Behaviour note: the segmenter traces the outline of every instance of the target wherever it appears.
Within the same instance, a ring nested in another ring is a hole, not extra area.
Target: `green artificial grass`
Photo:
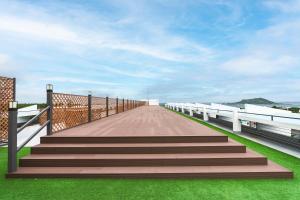
[[[130,179],[5,179],[7,160],[7,148],[0,148],[0,200],[8,199],[12,200],[21,199],[52,199],[84,199],[88,200],[95,199],[155,199],[202,199],[207,200],[218,199],[233,199],[242,200],[251,199],[255,200],[266,199],[271,200],[276,199],[281,200],[300,199],[300,183],[299,179],[300,171],[300,159],[288,155],[240,137],[231,133],[215,127],[199,120],[186,116],[184,116],[190,119],[227,135],[231,138],[266,156],[277,163],[289,169],[294,171],[295,175],[294,179],[261,179],[257,180],[247,179],[240,180],[228,179],[212,179],[214,180],[202,179],[138,179],[134,180]],[[30,152],[30,148],[25,148],[19,154],[19,158]]]

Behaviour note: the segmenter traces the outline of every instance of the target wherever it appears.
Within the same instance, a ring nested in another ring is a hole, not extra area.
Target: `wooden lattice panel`
[[[124,103],[124,111],[125,111],[129,110],[127,108],[127,100],[125,100]]]
[[[136,103],[137,107],[143,106],[147,105],[147,102],[143,101],[137,101]]]
[[[118,113],[124,112],[123,111],[123,103],[122,99],[119,99],[118,104]]]
[[[52,101],[53,103],[53,120],[52,129],[53,133],[59,131],[77,126],[88,122],[88,97],[86,96],[74,95],[69,94],[53,93]]]
[[[92,120],[97,120],[102,118],[106,116],[106,98],[100,97],[92,97],[92,103],[91,107],[92,111]]]
[[[11,101],[15,100],[14,94],[15,88],[15,83],[14,79],[10,78],[2,77],[0,75],[0,141],[7,141],[8,135],[8,105],[9,101]]]
[[[109,115],[117,114],[116,113],[116,99],[112,98],[109,98],[109,102],[108,100],[109,104],[109,107],[108,105],[109,111]]]

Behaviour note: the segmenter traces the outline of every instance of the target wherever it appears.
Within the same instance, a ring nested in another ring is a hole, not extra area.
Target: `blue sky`
[[[30,1],[0,0],[0,74],[17,78],[17,97],[20,102],[44,101],[46,83],[52,83],[56,92],[86,94],[90,89],[96,96],[104,96],[132,98],[158,98],[162,101],[195,102],[224,102],[237,101],[244,98],[263,97],[276,101],[299,101],[300,93],[300,0],[238,0],[234,1],[210,0],[152,0],[144,1],[108,0]]]

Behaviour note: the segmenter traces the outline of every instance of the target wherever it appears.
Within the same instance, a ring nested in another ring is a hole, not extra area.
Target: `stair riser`
[[[20,159],[20,167],[111,167],[134,166],[223,166],[246,165],[267,165],[267,158],[259,158],[216,158],[194,159],[142,159],[136,160],[130,159],[110,159],[112,160],[106,159],[69,159],[65,160],[59,159],[34,159],[36,160],[30,159]]]
[[[175,179],[182,178],[197,179],[201,178],[205,179],[210,178],[219,179],[242,179],[247,178],[252,179],[264,178],[262,179],[271,178],[293,178],[293,172],[240,172],[224,173],[220,172],[218,173],[163,173],[133,174],[86,174],[82,173],[68,174],[46,174],[48,173],[42,174],[7,174],[6,177],[9,178],[135,178],[133,179],[142,178],[170,178]]]
[[[220,135],[221,136],[187,136],[189,137],[183,136],[165,137],[161,136],[157,137],[41,137],[41,143],[44,144],[50,144],[57,143],[55,144],[72,143],[91,143],[89,144],[96,143],[182,143],[213,142],[228,142],[228,138],[229,137]]]
[[[194,147],[196,146],[190,147],[176,147],[34,147],[30,150],[32,154],[145,154],[180,153],[246,153],[246,146],[208,146]]]

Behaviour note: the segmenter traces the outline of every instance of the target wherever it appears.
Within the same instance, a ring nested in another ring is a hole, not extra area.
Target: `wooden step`
[[[237,166],[185,166],[149,167],[22,167],[18,168],[17,172],[7,174],[7,178],[223,178],[274,178],[293,178],[293,173],[282,167],[269,161],[268,165]]]
[[[206,154],[208,153],[196,154],[33,154],[20,159],[20,166],[23,167],[98,167],[121,166],[206,166],[251,165],[267,165],[267,158],[249,151],[245,153],[214,153]]]
[[[35,146],[31,148],[31,153],[34,154],[150,154],[173,153],[246,153],[246,147],[238,143],[230,141],[231,142],[219,143],[119,143],[91,144],[42,144]]]
[[[40,138],[42,144],[46,144],[54,143],[58,144],[63,143],[115,143],[187,143],[214,142],[226,142],[228,141],[228,137],[224,135],[218,134],[220,135],[201,135],[197,136],[193,135],[189,136],[112,136],[114,137],[104,136],[101,137],[97,136],[85,136],[49,136],[45,136]]]

